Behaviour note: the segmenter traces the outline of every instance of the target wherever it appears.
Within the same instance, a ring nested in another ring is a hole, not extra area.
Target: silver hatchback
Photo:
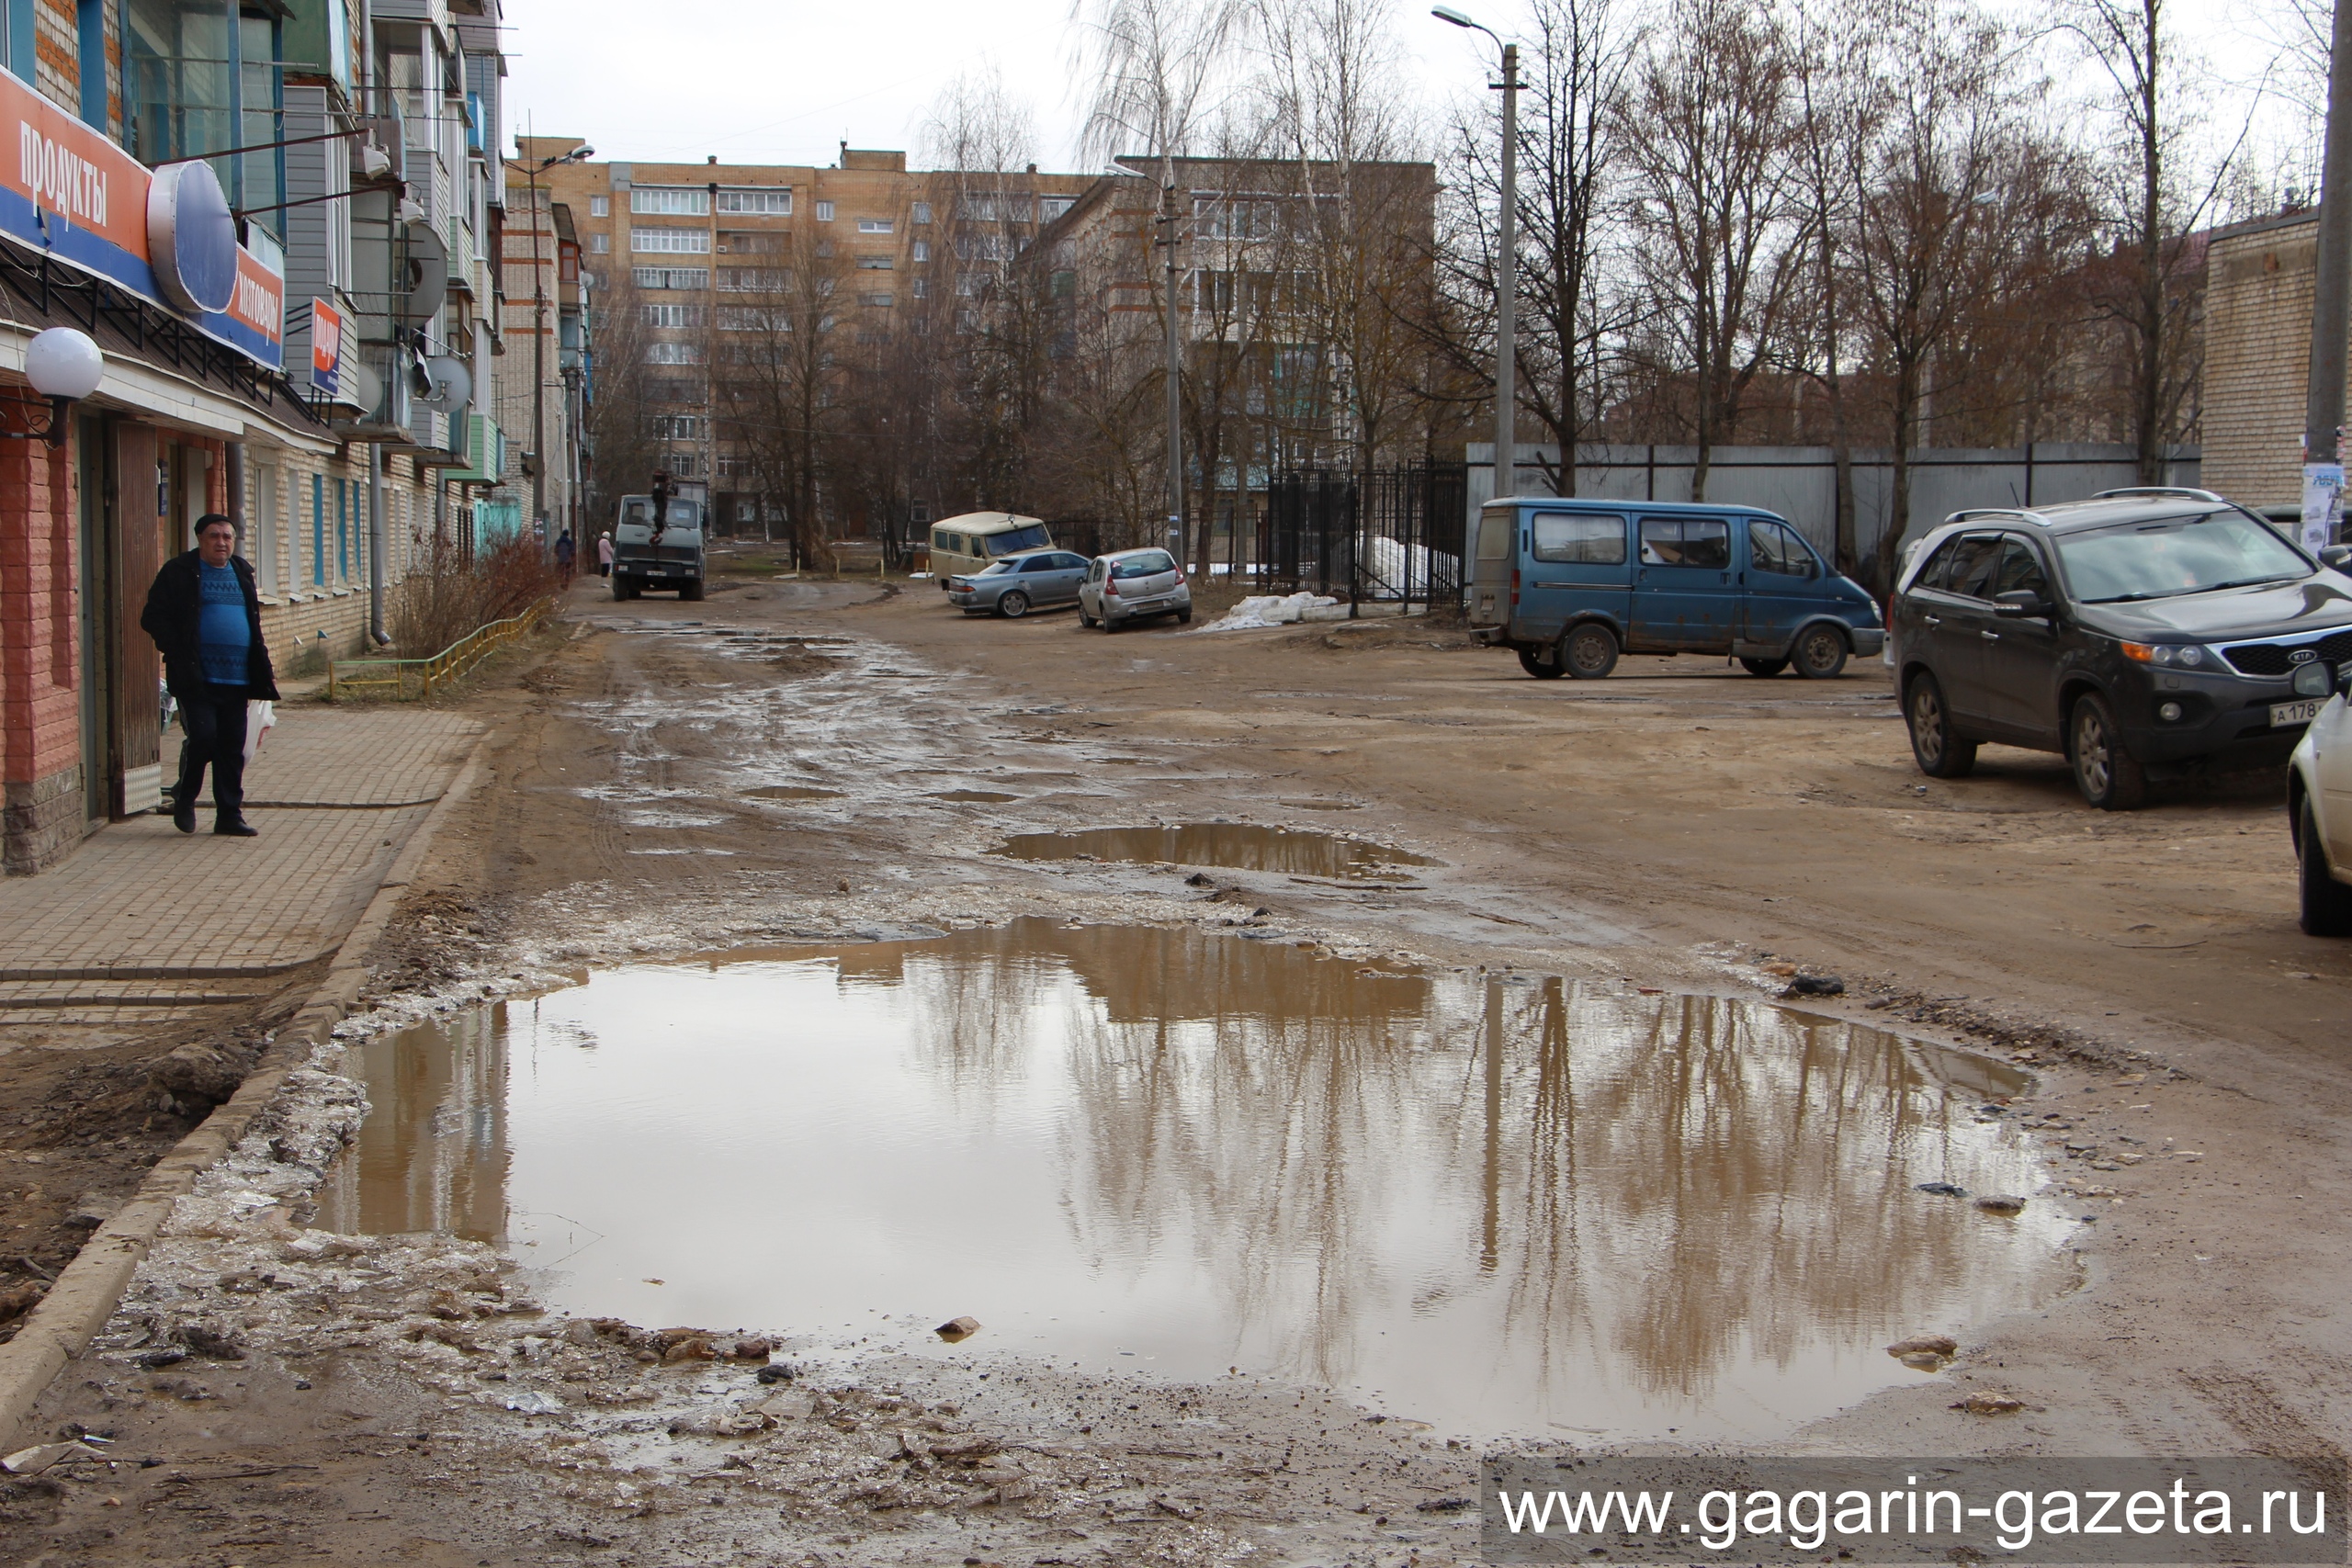
[[[1166,549],[1148,547],[1099,556],[1091,562],[1079,591],[1080,616],[1083,627],[1101,624],[1106,631],[1145,618],[1171,615],[1181,624],[1192,620],[1192,598],[1182,568]]]

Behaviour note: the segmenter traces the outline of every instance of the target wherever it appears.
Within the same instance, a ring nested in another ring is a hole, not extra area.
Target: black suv
[[[1979,742],[1995,741],[2065,754],[2085,799],[2107,810],[2143,805],[2150,772],[2283,763],[2319,704],[2294,696],[2290,674],[2301,662],[2352,660],[2352,579],[2339,573],[2352,549],[2332,545],[2316,560],[2253,513],[2201,490],[2149,489],[2107,491],[2088,501],[2043,508],[1960,513],[1923,540],[1895,592],[1890,621],[1900,692],[1917,766],[1931,777],[1959,777],[1972,770]]]

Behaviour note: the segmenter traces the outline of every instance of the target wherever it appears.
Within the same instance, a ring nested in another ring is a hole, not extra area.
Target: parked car
[[[999,559],[977,573],[954,577],[947,583],[948,602],[969,615],[994,614],[1006,618],[1019,618],[1032,610],[1076,602],[1089,566],[1086,558],[1066,551],[1042,548]]]
[[[1079,590],[1080,626],[1091,628],[1099,623],[1106,632],[1138,620],[1170,615],[1182,624],[1192,619],[1192,597],[1182,569],[1167,549],[1146,547],[1096,557],[1090,564]]]
[[[1474,550],[1470,621],[1476,641],[1514,649],[1526,673],[1540,679],[1606,677],[1623,652],[1729,654],[1758,677],[1774,676],[1794,665],[1801,674],[1824,679],[1840,674],[1849,655],[1876,655],[1884,637],[1876,604],[1861,586],[1835,572],[1786,520],[1754,507],[1523,498],[1489,502],[1481,513]]]
[[[1892,616],[1898,684],[1917,766],[1931,777],[1959,777],[1972,769],[1980,743],[1995,741],[2064,754],[2085,800],[2108,810],[2142,806],[2150,775],[2208,766],[2262,766],[2284,761],[2304,732],[2314,705],[2291,688],[2298,664],[2352,660],[2352,580],[2338,572],[2352,549],[2331,546],[2315,559],[2256,514],[2204,491],[2150,488],[2109,491],[2069,505],[1960,513],[1928,536],[1895,590]]]
[[[956,575],[977,575],[995,559],[1053,546],[1049,529],[1039,518],[999,512],[962,513],[931,525],[928,567],[944,590]]]
[[[2290,680],[2294,698],[2314,710],[2290,758],[2288,807],[2292,840],[2298,855],[2301,930],[2313,936],[2352,936],[2352,658],[2330,661],[2323,657],[2296,665]]]

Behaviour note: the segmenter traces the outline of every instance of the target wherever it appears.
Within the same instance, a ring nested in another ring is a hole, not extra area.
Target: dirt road
[[[695,605],[573,595],[574,637],[485,682],[469,708],[493,724],[492,778],[435,853],[378,967],[388,1010],[407,1016],[625,956],[1039,915],[1269,924],[1323,949],[1751,996],[1777,992],[1789,963],[1846,987],[1804,1006],[1995,1051],[2041,1075],[2009,1114],[2043,1124],[2054,1168],[2072,1174],[2083,1287],[2042,1309],[1974,1325],[1956,1365],[1786,1436],[1829,1451],[2340,1453],[2352,1416],[2346,1340],[2346,1053],[2352,1053],[2352,947],[2298,934],[2285,822],[2267,784],[2177,793],[2130,817],[2083,807],[2057,760],[1990,747],[1970,780],[1921,780],[1876,664],[1831,682],[1761,681],[1708,660],[1630,659],[1605,682],[1544,682],[1418,621],[1239,633],[1081,632],[1069,614],[966,622],[933,591],[739,578]],[[162,1462],[17,1492],[0,1528],[0,1562],[631,1562],[753,1551],[779,1562],[942,1562],[1455,1561],[1475,1548],[1470,1450],[1258,1380],[1188,1388],[1028,1369],[1021,1390],[935,1362],[878,1362],[859,1388],[802,1389],[741,1447],[690,1413],[631,1440],[586,1443],[481,1399],[485,1365],[560,1363],[591,1389],[670,1352],[620,1329],[550,1339],[490,1254],[458,1245],[369,1242],[344,1258],[236,1205],[227,1186],[183,1224],[134,1308],[156,1321],[202,1297],[242,1314],[244,1359],[136,1368],[138,1325],[51,1393],[47,1419],[113,1434],[116,1452]],[[1216,819],[1344,830],[1437,862],[1395,887],[1219,871],[1201,888],[1183,867],[1009,860],[981,852],[1012,831]],[[1951,1409],[1971,1390],[2013,1391],[2029,1408],[1992,1419]]]

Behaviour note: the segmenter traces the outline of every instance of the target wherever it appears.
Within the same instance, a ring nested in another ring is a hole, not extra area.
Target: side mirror
[[[2295,667],[2291,676],[2291,690],[2299,697],[2323,698],[2333,694],[2339,685],[2334,667],[2324,660],[2313,660]]]
[[[2352,567],[2352,545],[2326,545],[2317,552],[2318,558],[2324,566],[2339,570],[2344,570]]]
[[[2014,590],[1996,594],[1994,603],[1996,615],[2010,618],[2046,618],[2052,614],[2052,606],[2032,590]]]

